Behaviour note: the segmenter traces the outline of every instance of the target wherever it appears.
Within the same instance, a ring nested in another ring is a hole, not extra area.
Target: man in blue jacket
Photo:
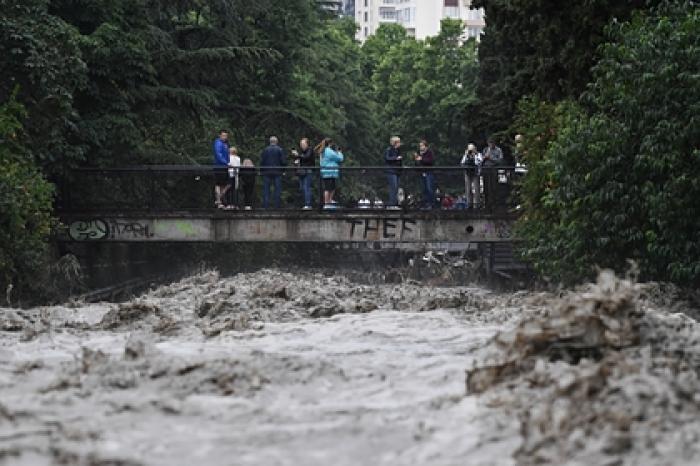
[[[223,208],[222,199],[229,186],[229,179],[227,170],[229,163],[229,145],[228,140],[229,134],[227,130],[221,130],[218,138],[214,141],[213,146],[215,173],[215,205],[219,208]]]
[[[274,200],[275,208],[279,209],[281,206],[281,178],[283,170],[287,163],[285,154],[283,150],[278,144],[278,138],[273,135],[270,139],[270,145],[264,149],[261,155],[260,170],[263,177],[263,208],[269,208],[270,192],[271,186],[274,186]]]
[[[388,209],[399,209],[398,200],[398,195],[400,171],[402,164],[402,157],[400,152],[401,140],[399,137],[395,136],[390,139],[390,146],[385,150],[384,158],[386,167],[385,172],[387,176],[388,184],[389,198],[387,206]]]

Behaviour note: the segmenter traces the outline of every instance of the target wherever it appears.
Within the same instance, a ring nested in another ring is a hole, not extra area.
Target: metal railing
[[[218,176],[220,180],[228,176],[228,169],[210,166],[156,165],[119,168],[86,168],[74,170],[70,180],[65,182],[59,189],[58,210],[66,212],[109,211],[148,211],[153,212],[203,210],[215,209],[214,188]],[[399,168],[399,208],[405,210],[431,209],[442,210],[458,210],[477,209],[486,213],[507,212],[510,208],[510,194],[516,180],[521,174],[516,167],[482,167],[478,175],[461,166],[428,168],[411,166]],[[335,197],[337,210],[388,208],[389,190],[386,166],[372,166],[358,167],[341,167]],[[252,199],[248,201],[253,210],[262,209],[264,168],[256,167],[251,171],[238,173],[238,189],[227,193],[226,203],[234,204],[242,212],[246,204],[244,189],[253,182]],[[300,210],[304,204],[300,187],[298,167],[282,167],[280,210]],[[312,185],[313,208],[324,211],[322,172],[319,167],[307,167]],[[423,182],[425,172],[433,173],[435,194],[432,202],[425,203]],[[469,179],[478,178],[479,184],[471,183],[472,197],[468,200]],[[270,209],[277,209],[271,201]]]

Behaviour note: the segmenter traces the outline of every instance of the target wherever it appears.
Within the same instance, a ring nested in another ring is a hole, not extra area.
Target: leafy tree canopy
[[[638,262],[644,278],[664,280],[697,285],[700,279],[700,212],[697,201],[700,194],[700,33],[700,11],[691,0],[665,4],[647,15],[636,14],[630,22],[613,24],[609,30],[611,41],[602,48],[600,61],[593,69],[593,81],[583,98],[584,106],[554,109],[530,105],[522,108],[544,116],[533,119],[524,116],[521,127],[530,137],[526,144],[528,158],[532,147],[535,178],[527,180],[524,193],[528,211],[521,224],[521,232],[528,241],[526,254],[542,272],[557,280],[570,282],[592,275],[594,266],[624,269],[628,258]],[[550,143],[544,148],[536,143],[550,139]]]

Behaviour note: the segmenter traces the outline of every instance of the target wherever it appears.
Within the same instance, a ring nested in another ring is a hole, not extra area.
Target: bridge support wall
[[[515,241],[512,234],[513,218],[487,218],[468,215],[414,214],[390,213],[382,211],[375,213],[302,214],[242,213],[207,215],[146,215],[72,215],[61,218],[66,228],[61,240],[75,242],[283,242],[290,243],[327,242],[436,243],[474,243]]]

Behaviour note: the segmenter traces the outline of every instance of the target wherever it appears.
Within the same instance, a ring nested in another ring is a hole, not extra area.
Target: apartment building
[[[465,36],[479,39],[485,25],[483,9],[474,10],[470,8],[472,0],[355,0],[355,18],[359,27],[357,35],[358,40],[363,41],[376,32],[380,25],[386,23],[400,24],[407,30],[408,34],[419,39],[434,36],[439,33],[441,21],[446,18],[460,19],[464,21],[466,27]]]
[[[344,11],[344,4],[343,0],[317,0],[317,4],[318,3],[322,9],[333,15],[340,16]]]

